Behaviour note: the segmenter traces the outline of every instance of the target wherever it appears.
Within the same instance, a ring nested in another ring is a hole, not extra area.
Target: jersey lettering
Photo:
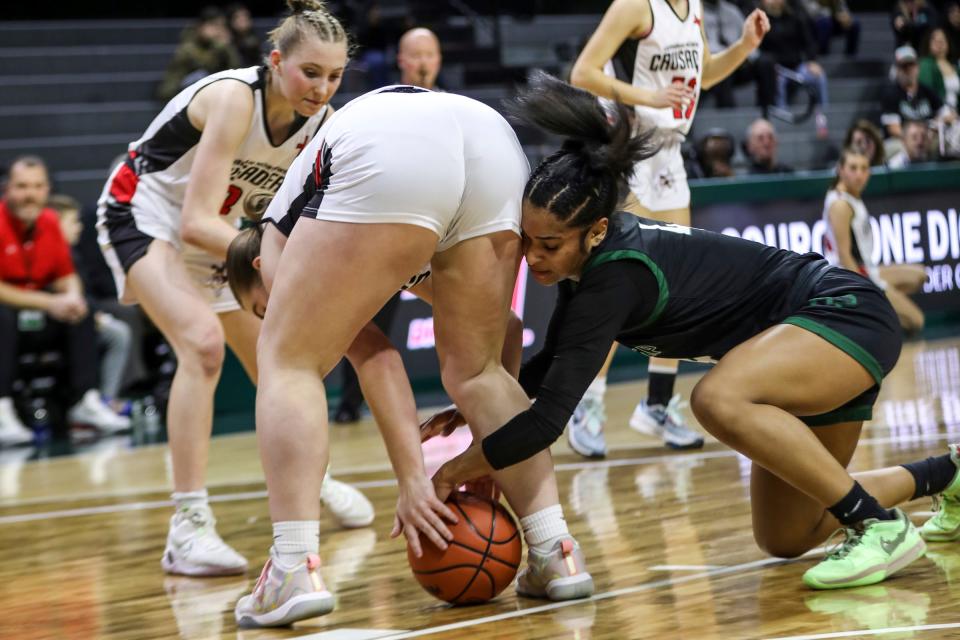
[[[637,222],[640,229],[669,232],[689,236],[692,232],[691,228],[673,223],[653,224],[646,224],[642,222]]]

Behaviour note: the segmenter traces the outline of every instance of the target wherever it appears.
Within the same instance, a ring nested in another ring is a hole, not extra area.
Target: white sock
[[[170,495],[175,503],[176,512],[179,513],[197,505],[208,504],[208,493],[206,488],[197,491],[185,492],[175,492]]]
[[[606,390],[606,376],[599,376],[591,383],[584,395],[584,398],[591,398],[595,400],[602,401]]]
[[[570,536],[561,505],[557,504],[521,518],[520,522],[523,533],[524,539],[529,547],[542,554],[549,553],[559,539],[571,537]]]
[[[314,521],[292,521],[274,522],[273,527],[273,545],[281,568],[290,569],[304,562],[304,556],[310,553],[319,554],[319,520]]]

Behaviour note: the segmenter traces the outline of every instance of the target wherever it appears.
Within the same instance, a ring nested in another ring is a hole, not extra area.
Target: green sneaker
[[[946,542],[960,539],[960,445],[952,443],[949,447],[951,459],[959,469],[952,481],[943,492],[939,500],[939,506],[936,515],[922,525],[920,533],[925,540],[933,542]]]
[[[829,551],[826,558],[803,574],[804,584],[815,589],[833,589],[863,586],[880,582],[924,555],[926,546],[917,529],[901,509],[893,509],[897,519],[889,520],[867,519],[855,527],[842,529],[846,536],[845,541],[836,549]]]

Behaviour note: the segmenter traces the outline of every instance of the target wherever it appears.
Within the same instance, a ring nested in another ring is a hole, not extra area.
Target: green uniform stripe
[[[846,336],[831,328],[802,316],[790,316],[781,322],[785,324],[790,324],[800,327],[820,336],[852,357],[868,371],[878,385],[883,381],[883,371],[880,365],[874,357],[862,347]]]
[[[669,291],[666,279],[660,268],[649,256],[642,252],[634,249],[623,249],[601,253],[590,258],[584,267],[582,272],[583,276],[591,269],[604,263],[619,260],[638,260],[645,264],[654,274],[658,287],[658,299],[653,311],[647,319],[635,328],[647,327],[656,321],[662,313],[667,303],[669,296]]]
[[[872,405],[861,405],[850,407],[842,407],[836,410],[822,414],[811,416],[799,417],[805,424],[812,427],[827,426],[846,422],[867,421],[872,419]]]

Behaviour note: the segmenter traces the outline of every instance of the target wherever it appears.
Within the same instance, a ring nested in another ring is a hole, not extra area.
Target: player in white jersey
[[[724,80],[758,47],[770,24],[762,10],[753,11],[745,20],[741,39],[722,52],[711,54],[703,28],[701,0],[614,0],[580,55],[572,71],[570,82],[604,99],[615,100],[634,107],[636,127],[656,127],[663,143],[659,154],[638,163],[629,184],[630,192],[623,208],[640,216],[685,226],[690,226],[690,194],[680,148],[691,126],[702,91]],[[703,437],[686,425],[680,411],[679,397],[672,394],[678,364],[676,360],[650,358],[648,397],[637,405],[628,424],[639,432],[662,437],[671,448],[695,448],[703,445]],[[606,376],[616,348],[614,344],[606,363],[577,408],[567,430],[570,446],[586,457],[602,457],[607,453],[604,435]]]
[[[399,85],[369,93],[349,103],[330,119],[291,167],[280,190],[268,209],[258,262],[269,305],[264,298],[250,305],[265,313],[258,354],[262,374],[257,397],[257,425],[274,529],[274,547],[253,592],[239,601],[234,614],[241,625],[278,626],[331,611],[335,601],[319,579],[318,507],[309,497],[316,491],[328,461],[327,426],[323,378],[348,350],[381,305],[429,261],[436,344],[443,384],[478,439],[530,406],[524,390],[500,363],[521,249],[520,206],[529,167],[515,134],[499,113],[470,98]],[[548,450],[523,463],[492,474],[521,520],[529,561],[517,584],[519,593],[562,601],[591,595],[594,586],[578,546],[567,529]],[[413,429],[390,436],[383,432],[399,476],[405,467],[422,476],[418,433]],[[445,531],[445,511],[438,508],[423,514],[435,531]],[[433,493],[433,485],[424,477],[419,489]]]
[[[826,234],[823,241],[824,254],[830,263],[860,273],[869,278],[884,291],[897,314],[902,327],[910,333],[922,330],[924,323],[924,313],[908,296],[921,288],[926,278],[926,272],[922,265],[878,265],[874,258],[874,237],[869,214],[861,198],[870,176],[870,159],[860,151],[848,147],[844,149],[838,161],[836,177],[824,200],[823,217],[826,227]]]
[[[223,280],[223,259],[242,217],[258,219],[282,182],[285,171],[330,113],[329,101],[338,88],[348,55],[348,37],[340,24],[315,1],[290,2],[293,13],[270,34],[275,46],[267,66],[225,71],[200,80],[173,98],[129,150],[126,159],[112,172],[98,206],[99,239],[123,302],[138,302],[174,348],[178,362],[166,411],[176,509],[161,562],[165,572],[193,575],[218,575],[245,572],[248,563],[218,536],[204,486],[216,388],[227,342],[253,381],[257,381],[256,346],[260,320],[241,312]],[[374,518],[369,502],[354,489],[332,480],[324,485],[323,501],[348,525],[365,526]]]

